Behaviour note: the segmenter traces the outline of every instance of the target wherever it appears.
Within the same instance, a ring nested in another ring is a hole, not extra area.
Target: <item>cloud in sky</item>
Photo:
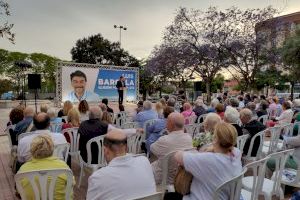
[[[42,1],[34,0],[9,1],[11,8],[12,16],[8,18],[9,22],[14,23],[15,26],[13,30],[16,34],[16,44],[12,45],[6,40],[0,38],[0,48],[11,50],[31,53],[38,52],[49,54],[65,60],[71,60],[70,50],[78,39],[99,33],[111,41],[119,41],[119,31],[113,28],[113,24],[120,25],[125,25],[128,29],[122,32],[122,47],[127,50],[133,55],[140,58],[144,58],[148,56],[155,45],[160,44],[164,28],[170,24],[175,16],[175,12],[180,6],[190,8],[201,9],[205,10],[210,6],[218,6],[221,10],[233,6],[244,8],[266,7],[271,4],[276,8],[283,9],[283,14],[300,11],[300,0],[254,0],[250,1],[244,0],[191,0],[187,1],[183,0],[152,0],[150,1],[144,0],[60,0]]]

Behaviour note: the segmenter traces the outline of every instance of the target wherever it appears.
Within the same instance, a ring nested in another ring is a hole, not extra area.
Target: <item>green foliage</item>
[[[0,91],[0,95],[1,95],[6,92],[11,91],[15,90],[14,89],[14,86],[12,81],[7,79],[0,79],[0,86],[1,84]]]
[[[257,72],[255,79],[256,89],[260,90],[266,86],[269,86],[276,89],[280,90],[284,89],[285,85],[284,85],[287,81],[287,77],[283,75],[281,71],[276,69],[277,68],[272,67],[264,71],[261,71]]]
[[[96,34],[98,35],[93,35],[86,38],[81,39],[77,40],[75,47],[71,48],[72,60],[81,63],[87,63],[94,64],[98,63],[106,65],[126,66],[133,67],[139,67],[139,61],[135,57],[131,56],[128,52],[121,48],[119,43],[115,43],[103,38],[101,34]]]
[[[215,93],[219,90],[222,90],[225,80],[225,77],[221,74],[218,73],[213,80],[211,86],[211,90],[214,94]]]

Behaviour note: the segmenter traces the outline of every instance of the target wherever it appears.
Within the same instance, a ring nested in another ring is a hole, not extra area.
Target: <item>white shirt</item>
[[[121,131],[128,137],[135,135],[137,132],[138,131],[134,128],[122,129],[117,128],[111,124],[108,124],[108,127],[107,132],[114,130],[119,130]]]
[[[288,109],[284,111],[279,115],[281,116],[274,118],[279,121],[277,122],[280,124],[288,123],[292,123],[291,122],[293,118],[294,113],[293,112],[291,109]]]
[[[206,200],[213,199],[213,196],[217,187],[234,177],[240,174],[242,170],[241,157],[240,151],[235,147],[233,151],[233,156],[226,155],[218,153],[212,153],[208,152],[202,153],[195,153],[185,152],[183,155],[183,161],[185,169],[190,172],[193,176],[193,178],[190,190],[190,194],[183,197],[183,200]],[[227,200],[230,198],[226,194],[222,193],[219,198],[221,200]]]
[[[63,144],[67,143],[67,142],[63,134],[59,133],[53,133],[48,130],[36,130],[38,131],[34,131],[34,133],[24,137],[19,140],[17,150],[18,161],[22,163],[24,163],[29,160],[31,159],[30,146],[32,142],[33,138],[34,138],[39,135],[44,134],[48,134],[51,136],[54,143],[54,145]]]
[[[136,156],[129,154],[119,157],[114,158],[109,164],[109,165],[96,171],[89,177],[88,182],[87,200],[124,200],[135,199],[135,198],[153,194],[156,193],[156,187],[152,171],[151,166],[147,158],[143,156]]]

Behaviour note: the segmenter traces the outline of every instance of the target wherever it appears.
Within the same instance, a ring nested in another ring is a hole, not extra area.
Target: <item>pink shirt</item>
[[[189,117],[194,116],[196,115],[194,111],[193,112],[191,108],[190,110],[183,111],[181,114],[183,115],[185,119]],[[185,120],[185,124],[189,124],[189,120]]]

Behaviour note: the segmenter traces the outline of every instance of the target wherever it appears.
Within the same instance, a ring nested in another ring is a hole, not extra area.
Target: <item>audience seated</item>
[[[156,192],[156,188],[154,179],[150,164],[147,158],[143,156],[128,154],[126,154],[127,148],[127,139],[125,134],[119,130],[112,130],[106,135],[104,141],[104,155],[108,165],[96,171],[89,177],[88,184],[87,200],[97,199],[98,200],[105,200],[112,199],[116,200],[133,199],[143,196],[150,195]]]
[[[217,112],[216,111],[215,109],[216,105],[220,103],[218,99],[216,98],[214,98],[211,102],[211,104],[209,108],[207,109],[207,113],[213,112]]]
[[[258,117],[256,111],[256,104],[253,102],[249,102],[246,107],[251,110],[252,113],[252,117],[255,119],[259,118]]]
[[[7,124],[7,128],[9,133],[9,137],[11,137],[12,146],[13,145],[17,145],[17,139],[15,134],[14,131],[16,124],[23,120],[24,116],[24,112],[21,108],[17,107],[18,108],[13,108],[10,113],[9,116],[10,121]]]
[[[149,101],[145,101],[143,104],[143,111],[140,112],[135,116],[135,120],[134,121],[138,122],[140,128],[143,128],[144,123],[148,120],[153,119],[157,119],[158,117],[158,113],[153,110],[152,109],[152,103]]]
[[[16,124],[13,134],[17,141],[17,139],[19,134],[27,132],[29,132],[33,129],[34,129],[32,122],[33,122],[34,111],[33,108],[29,107],[26,107],[24,111],[24,119]]]
[[[71,101],[67,100],[68,101],[65,101],[62,109],[60,110],[59,111],[57,116],[60,117],[67,116],[70,109],[71,110],[73,107],[73,103],[72,105]]]
[[[269,106],[267,101],[263,100],[261,100],[258,108],[257,115],[259,117],[263,116],[264,115],[268,115],[268,114],[267,110]]]
[[[48,109],[49,108],[47,104],[41,104],[40,107],[40,112],[42,112],[47,113]]]
[[[202,115],[207,113],[205,107],[206,107],[205,104],[204,104],[202,99],[197,99],[194,104],[194,106],[195,106],[193,110],[197,116],[198,117]]]
[[[109,112],[110,113],[114,113],[113,109],[108,106],[108,100],[109,99],[106,98],[102,99],[102,103],[106,105],[108,113]]]
[[[234,108],[230,106],[227,106],[224,116],[224,122],[226,122],[232,124],[235,128],[237,132],[238,136],[239,136],[243,135],[243,131],[239,124],[238,123],[240,119],[240,113]]]
[[[50,123],[62,123],[62,118],[60,117],[55,117],[57,116],[56,113],[55,108],[49,108],[47,112],[47,113],[50,118]]]
[[[157,160],[152,163],[153,171],[156,183],[160,185],[162,178],[162,159],[169,153],[176,150],[192,148],[192,138],[188,133],[184,133],[184,116],[179,113],[173,112],[168,116],[166,125],[168,132],[168,134],[160,137],[157,141],[150,146],[150,149],[153,155],[157,156]],[[177,170],[177,166],[174,162],[169,168],[168,182],[172,184]]]
[[[167,105],[167,103],[165,98],[162,98],[158,101],[162,104],[162,105],[164,109]]]
[[[163,118],[164,117],[163,114],[163,107],[161,103],[159,102],[158,101],[155,105],[155,109],[158,115],[158,118]]]
[[[173,107],[175,110],[175,106],[176,100],[175,99],[171,97],[171,99],[170,97],[167,101],[167,106]]]
[[[181,114],[184,116],[185,120],[185,124],[189,124],[189,120],[187,118],[194,116],[196,116],[196,115],[192,108],[191,104],[187,102],[188,103],[184,103],[183,106],[183,112]]]
[[[240,111],[240,119],[243,125],[243,131],[245,134],[249,134],[250,137],[248,138],[246,142],[243,150],[243,154],[247,155],[251,140],[254,135],[263,130],[266,128],[263,124],[255,119],[253,119],[253,115],[252,111],[247,108],[245,108]],[[257,151],[259,147],[260,142],[260,138],[259,137],[255,139],[253,147],[251,154],[252,157],[255,157],[257,153]]]
[[[107,132],[108,125],[105,123],[101,121],[102,117],[102,112],[100,108],[98,107],[91,107],[89,111],[89,119],[82,122],[81,123],[79,127],[78,132],[80,135],[79,144],[79,148],[82,159],[86,162],[87,160],[87,152],[86,145],[89,140],[95,137],[106,134]],[[92,144],[92,163],[97,163],[98,153],[98,147],[96,144]]]
[[[244,99],[243,96],[239,96],[238,98],[239,102],[239,104],[238,108],[241,109],[245,107]]]
[[[50,135],[44,134],[46,135],[39,135],[33,138],[30,144],[30,154],[32,155],[32,159],[22,165],[18,173],[42,170],[61,169],[69,169],[68,165],[63,161],[56,157],[52,156],[54,149],[54,144],[52,139]],[[54,199],[65,199],[65,191],[67,180],[66,175],[62,174],[57,177],[55,186]],[[21,183],[26,195],[26,199],[34,199],[34,192],[32,189],[31,185],[27,179],[23,179]],[[75,182],[74,180],[73,184],[74,186]]]
[[[143,101],[138,101],[136,110],[136,114],[137,114],[143,110]]]
[[[229,99],[229,102],[228,102],[231,107],[238,109],[239,105],[239,102],[237,98],[233,98],[233,97]],[[245,102],[243,103],[246,105],[247,105]]]
[[[237,134],[235,128],[231,125],[223,122],[216,125],[214,132],[213,145],[209,148],[205,150],[207,151],[202,153],[184,152],[180,151],[175,154],[175,158],[179,165],[183,165],[186,171],[190,172],[193,176],[193,177],[190,189],[190,194],[184,196],[183,199],[189,199],[206,200],[213,199],[213,195],[218,186],[219,186],[230,179],[240,174],[242,170],[241,156],[241,152],[236,148],[233,147],[236,145]],[[224,200],[229,199],[229,193],[222,191],[220,199]],[[169,198],[169,194],[166,194],[165,199],[172,199],[173,200],[182,199],[182,196],[178,194],[177,198],[173,196]]]
[[[150,148],[151,144],[152,144],[159,139],[162,135],[160,135],[160,132],[167,127],[166,126],[167,119],[170,113],[174,112],[174,108],[168,106],[164,108],[163,112],[164,118],[158,119],[156,121],[153,125],[149,126],[148,129],[149,136],[146,141],[146,147],[148,152],[150,152]]]
[[[280,116],[275,118],[275,119],[278,123],[279,124],[291,123],[294,114],[291,108],[291,104],[288,102],[284,102],[282,105],[282,111],[284,112],[281,112]]]
[[[17,150],[18,158],[18,162],[22,164],[31,159],[32,156],[30,152],[30,145],[33,140],[36,136],[41,135],[47,134],[50,135],[54,143],[54,145],[67,143],[67,142],[64,136],[60,133],[53,133],[49,131],[50,120],[49,116],[45,113],[41,112],[34,116],[33,123],[36,129],[33,133],[26,136],[20,139]]]
[[[82,100],[82,102],[81,100],[78,106],[78,109],[80,113],[80,120],[81,122],[89,119],[89,115],[88,110],[89,112],[89,106],[87,101],[86,100]]]
[[[75,127],[79,127],[80,125],[80,114],[77,108],[73,108],[68,111],[67,120],[67,122],[62,125],[62,129],[72,128]]]
[[[223,121],[224,117],[224,105],[220,103],[218,104],[217,104],[215,108],[216,112],[220,117]]]

